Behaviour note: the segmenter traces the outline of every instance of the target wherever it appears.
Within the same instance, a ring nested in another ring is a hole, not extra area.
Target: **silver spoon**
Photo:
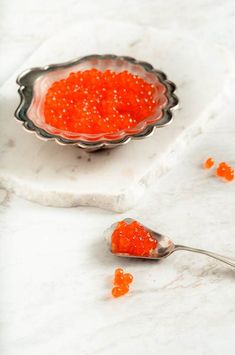
[[[229,258],[206,250],[189,247],[182,245],[175,245],[169,238],[150,229],[144,226],[145,229],[148,230],[152,237],[156,239],[158,242],[156,249],[152,250],[149,256],[134,256],[129,254],[123,253],[115,253],[115,255],[123,257],[139,258],[148,259],[160,259],[165,258],[172,254],[173,252],[181,250],[189,251],[206,255],[213,258],[225,263],[231,266],[235,267],[235,261]],[[118,223],[115,223],[105,231],[105,237],[108,243],[111,252],[112,252],[111,245],[111,238],[113,233],[116,228]],[[134,220],[131,218],[127,218],[122,221],[129,224],[136,220]]]

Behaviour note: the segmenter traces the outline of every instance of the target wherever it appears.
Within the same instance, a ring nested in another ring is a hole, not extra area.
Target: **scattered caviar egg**
[[[132,283],[133,279],[133,275],[129,273],[125,273],[123,277],[124,280],[123,280],[125,284],[130,285],[128,284]]]
[[[118,297],[125,295],[127,292],[128,294],[129,288],[127,285],[120,285],[122,286],[117,286],[113,287],[112,292],[113,297],[117,298]]]
[[[234,180],[234,168],[229,165],[228,163],[224,162],[220,162],[217,166],[215,170],[215,174],[219,179],[220,177],[223,181],[227,181],[228,182]],[[205,169],[209,169],[214,166],[215,163],[213,158],[210,157],[204,161],[203,166]]]
[[[121,253],[128,254],[134,256],[143,256],[148,257],[154,249],[156,249],[158,243],[156,239],[152,237],[149,231],[145,229],[146,228],[136,221],[132,221],[131,223],[127,223],[124,221],[122,221],[117,224],[117,226],[113,232],[111,239],[111,249],[113,253]]]
[[[231,167],[229,167],[226,172],[224,177],[226,177],[224,178],[228,181],[232,181],[234,178],[234,169]]]
[[[125,295],[129,290],[129,284],[132,283],[133,279],[133,275],[129,273],[124,273],[123,269],[121,268],[117,268],[115,271],[114,276],[114,278],[113,282],[114,286],[112,289],[112,293],[113,297],[119,297]]]
[[[216,176],[223,178],[224,181],[232,181],[234,178],[234,168],[233,168],[228,164],[226,162],[223,162],[219,163],[216,169]]]
[[[102,71],[95,69],[90,69],[82,71],[72,72],[67,78],[54,82],[48,90],[45,97],[44,108],[45,123],[55,128],[75,133],[97,134],[100,133],[113,133],[125,129],[129,129],[135,126],[146,118],[153,115],[159,106],[159,100],[155,99],[159,84],[153,85],[149,83],[140,77],[131,73],[126,70],[121,72],[115,72],[108,70]]]
[[[219,177],[224,177],[227,166],[228,165],[224,162],[220,162],[222,163],[219,163],[216,169],[216,175]]]
[[[210,157],[204,161],[203,166],[205,169],[210,169],[214,164],[214,159]]]
[[[119,268],[118,267],[115,271],[114,278],[114,285],[119,285],[124,284],[129,285],[133,280],[133,276],[129,273],[124,273],[123,269]]]
[[[123,269],[119,268],[115,270],[114,279],[114,283],[115,285],[119,285],[123,283],[124,283],[124,274]]]

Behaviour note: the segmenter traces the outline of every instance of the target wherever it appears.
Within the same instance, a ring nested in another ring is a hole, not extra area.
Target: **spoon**
[[[111,225],[105,232],[105,237],[108,243],[111,252],[115,255],[123,257],[137,258],[148,259],[153,259],[158,260],[170,256],[173,252],[182,250],[187,251],[203,254],[218,260],[227,264],[231,266],[235,267],[235,261],[227,257],[206,250],[189,247],[187,246],[174,244],[169,238],[163,235],[144,226],[145,230],[149,232],[152,238],[156,239],[158,243],[156,248],[152,250],[149,256],[140,256],[132,255],[125,253],[113,253],[111,246],[112,246],[112,235],[118,224],[118,222]],[[127,218],[123,220],[126,224],[130,224],[136,221],[131,218]]]

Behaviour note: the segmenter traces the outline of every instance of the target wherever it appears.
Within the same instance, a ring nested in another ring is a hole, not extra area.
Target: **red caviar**
[[[156,248],[158,243],[157,240],[152,237],[149,231],[144,228],[141,224],[136,221],[134,221],[128,224],[124,221],[118,222],[118,224],[112,235],[112,240],[111,247],[113,253],[126,253],[130,255],[137,256],[146,256],[146,257],[150,256],[151,251]]]
[[[129,72],[125,71],[119,73],[108,70],[103,72],[96,69],[90,69],[83,71],[73,72],[66,78],[53,83],[48,90],[45,98],[44,109],[45,122],[54,127],[63,130],[72,132],[92,134],[111,132],[115,132],[133,127],[146,118],[154,114],[159,103],[154,99],[156,94],[157,87],[147,82],[140,77]]]
[[[113,297],[117,298],[118,297],[122,296],[129,292],[129,287],[125,285],[121,285],[123,286],[117,286],[113,287],[112,292]]]
[[[220,162],[216,169],[216,175],[219,177],[224,177],[226,170],[227,164],[225,162],[221,162],[221,164]]]
[[[129,273],[124,273],[123,270],[124,269],[118,268],[115,270],[114,283],[116,285],[124,284],[128,285],[132,282],[133,278],[133,276]]]
[[[125,284],[129,284],[132,283],[133,279],[133,275],[129,273],[125,273],[123,277],[123,280]]]
[[[210,157],[208,159],[204,161],[203,166],[205,169],[210,169],[214,164],[214,159]]]
[[[113,282],[115,286],[113,287],[112,292],[113,297],[119,297],[129,292],[129,284],[132,283],[133,279],[133,276],[129,273],[124,273],[123,269],[119,268],[115,269],[114,280]]]
[[[234,180],[234,169],[232,167],[228,167],[230,168],[226,171],[225,178],[227,181],[231,181]]]
[[[115,271],[114,278],[114,284],[117,285],[121,285],[119,284],[124,283],[124,279],[123,274],[124,276],[123,269],[119,268],[118,267]]]
[[[234,178],[234,168],[229,165],[228,163],[224,162],[220,162],[216,168],[215,171],[215,175],[220,178],[221,178],[225,181],[232,181]],[[204,161],[203,166],[206,169],[210,169],[215,163],[213,158],[209,157],[208,159]]]
[[[220,162],[216,169],[216,174],[217,176],[222,178],[226,181],[232,181],[234,178],[234,170],[230,165],[225,162]]]

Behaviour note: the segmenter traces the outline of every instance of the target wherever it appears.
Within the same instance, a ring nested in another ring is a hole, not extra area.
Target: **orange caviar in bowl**
[[[106,133],[114,133],[123,130],[133,128],[140,122],[154,115],[156,112],[164,103],[156,99],[157,85],[150,84],[142,78],[127,71],[117,72],[109,70],[101,71],[97,69],[86,69],[88,70],[74,72],[70,73],[68,77],[55,82],[50,86],[46,94],[44,104],[44,117],[47,124],[58,129],[75,133],[93,134]],[[159,82],[159,86],[163,90]]]
[[[132,221],[131,223],[127,223],[124,221],[119,222],[112,235],[111,240],[111,251],[115,254],[128,254],[134,256],[141,256],[146,257],[150,256],[151,252],[157,247],[158,243],[156,239],[152,237],[149,231],[145,229],[145,227],[136,221]]]

